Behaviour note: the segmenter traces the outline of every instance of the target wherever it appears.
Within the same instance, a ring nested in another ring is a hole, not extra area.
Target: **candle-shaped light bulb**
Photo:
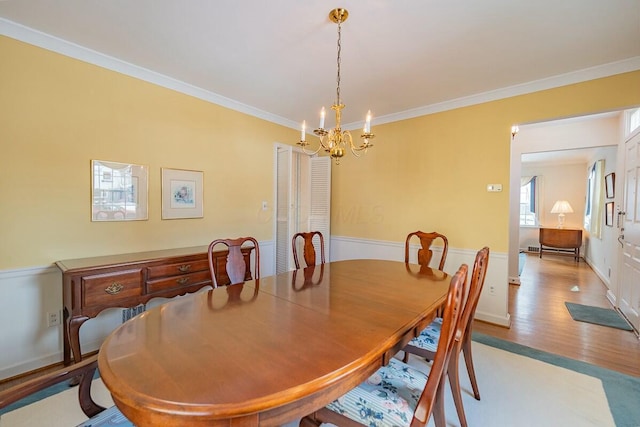
[[[303,142],[305,141],[306,129],[306,121],[303,121],[301,129],[301,141]]]
[[[365,133],[370,133],[371,112],[370,110],[369,110],[367,114],[366,119],[364,130]]]
[[[322,107],[320,117],[320,123],[319,127],[320,129],[324,129],[325,121],[325,116],[326,114],[325,107]]]

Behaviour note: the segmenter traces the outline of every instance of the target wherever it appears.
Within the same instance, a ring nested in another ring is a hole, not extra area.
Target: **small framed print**
[[[100,160],[91,160],[91,222],[147,220],[148,216],[147,204],[148,200],[148,166]]]
[[[605,184],[606,198],[614,198],[615,196],[615,173],[610,173],[605,176]]]
[[[162,219],[176,219],[199,218],[203,218],[203,171],[198,171],[162,168]]]
[[[605,203],[605,205],[606,209],[605,210],[605,225],[608,226],[613,226],[614,206],[614,202],[609,202]]]

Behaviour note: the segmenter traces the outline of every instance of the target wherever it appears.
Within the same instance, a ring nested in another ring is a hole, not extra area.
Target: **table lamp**
[[[552,208],[551,213],[558,213],[558,228],[562,229],[564,227],[565,213],[572,213],[574,212],[571,206],[568,201],[564,200],[557,200]]]

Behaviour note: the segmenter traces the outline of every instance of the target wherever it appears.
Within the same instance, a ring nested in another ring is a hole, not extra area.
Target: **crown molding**
[[[33,45],[85,62],[173,90],[243,113],[290,128],[299,129],[299,123],[250,106],[181,81],[135,65],[33,29],[0,17],[0,34]],[[521,84],[416,108],[375,118],[377,124],[389,123],[506,98],[610,76],[640,69],[640,56],[623,60]],[[345,123],[344,129],[357,129],[362,123]]]
[[[376,124],[381,124],[404,120],[426,115],[507,98],[578,83],[633,71],[640,70],[640,55],[623,60],[546,78],[534,81],[455,99],[383,116],[376,117]]]
[[[298,128],[299,124],[293,121],[250,106],[220,95],[142,67],[137,66],[110,56],[33,29],[2,18],[0,18],[0,34],[17,40],[113,71],[182,93],[243,113],[290,128]]]

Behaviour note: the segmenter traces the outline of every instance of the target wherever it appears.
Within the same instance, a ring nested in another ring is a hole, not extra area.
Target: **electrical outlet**
[[[60,325],[61,321],[61,316],[59,311],[57,312],[48,312],[47,315],[47,327],[51,327]]]
[[[494,286],[490,286],[489,289],[490,295],[495,295],[495,288]]]

